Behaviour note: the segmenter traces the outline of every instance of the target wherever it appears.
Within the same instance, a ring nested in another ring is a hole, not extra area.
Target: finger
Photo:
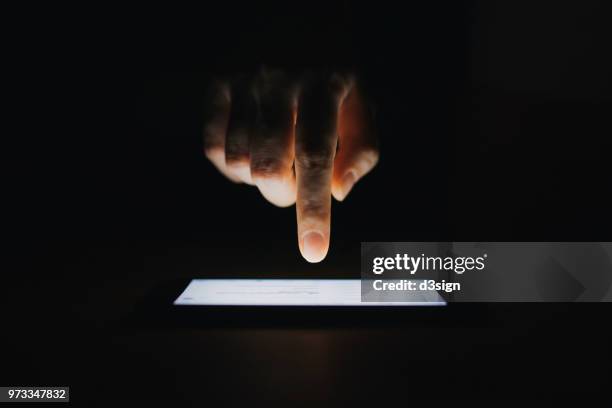
[[[337,118],[340,101],[343,95],[345,85],[339,77],[331,80],[318,81],[304,88],[299,98],[295,150],[295,168],[297,180],[297,218],[299,247],[304,258],[310,262],[319,262],[324,259],[328,251],[330,235],[331,185],[333,163],[337,142]]]
[[[353,87],[343,100],[340,109],[338,123],[339,145],[335,160],[332,184],[332,194],[339,201],[344,200],[357,181],[371,171],[378,161],[379,153],[376,134],[373,124],[373,115],[357,87]]]
[[[206,156],[221,173],[234,182],[240,181],[227,169],[225,161],[225,141],[230,111],[230,92],[228,83],[217,81],[210,86],[205,100],[204,115],[204,127],[203,131],[204,137],[204,152]]]
[[[296,184],[293,169],[294,155],[296,93],[293,85],[286,76],[279,72],[273,72],[265,71],[259,78],[257,89],[259,112],[255,129],[250,138],[250,168],[253,181],[257,186],[264,197],[271,203],[281,207],[288,207],[296,202]]]
[[[232,102],[225,144],[225,160],[228,171],[241,181],[248,184],[253,184],[250,173],[249,156],[249,138],[254,126],[256,114],[256,102],[250,82],[245,77],[233,83],[231,97]]]

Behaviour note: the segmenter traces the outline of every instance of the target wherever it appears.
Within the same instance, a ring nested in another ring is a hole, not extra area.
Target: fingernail
[[[341,184],[342,186],[342,200],[346,197],[351,190],[357,180],[356,173],[352,170],[350,171],[349,171],[343,176]]]
[[[315,263],[322,261],[324,259],[327,252],[327,246],[323,234],[317,231],[311,231],[304,234],[303,239],[302,247],[303,247],[302,253],[304,257],[308,262]]]

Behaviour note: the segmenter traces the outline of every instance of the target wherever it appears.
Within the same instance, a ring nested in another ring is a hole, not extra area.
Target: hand
[[[379,157],[377,139],[374,130],[372,113],[353,77],[339,75],[311,76],[295,80],[282,72],[262,70],[255,78],[242,77],[231,81],[216,81],[209,96],[204,131],[204,147],[206,156],[222,174],[234,182],[255,185],[269,202],[280,207],[287,207],[297,202],[298,245],[304,258],[310,262],[321,262],[328,252],[330,238],[331,194],[339,201],[343,201],[356,183],[374,167]]]

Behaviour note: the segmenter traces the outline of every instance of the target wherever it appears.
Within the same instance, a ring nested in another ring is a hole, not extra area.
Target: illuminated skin
[[[297,214],[298,245],[303,256],[308,262],[320,262],[328,253],[330,238],[331,196],[342,202],[356,183],[376,165],[379,155],[371,112],[354,80],[334,74],[321,78],[293,81],[286,75],[277,71],[263,71],[253,80],[242,79],[230,82],[218,81],[208,99],[209,104],[204,131],[204,147],[207,158],[231,181],[257,186],[264,198],[276,206],[285,207],[296,204]]]

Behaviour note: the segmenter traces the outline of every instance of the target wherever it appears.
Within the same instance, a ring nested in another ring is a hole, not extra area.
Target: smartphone
[[[408,292],[401,301],[385,302],[361,302],[361,281],[357,279],[251,279],[198,278],[161,283],[140,303],[136,310],[137,321],[147,326],[195,327],[298,326],[342,326],[413,325],[420,321],[429,326],[435,321],[447,320],[459,324],[461,319],[452,318],[445,312],[447,303],[436,291]]]
[[[361,281],[357,279],[193,279],[178,297],[172,303],[177,306],[234,306],[251,307],[255,306],[300,307],[396,307],[419,306],[442,306],[447,304],[436,291],[405,291],[398,301],[388,301],[368,302],[362,301]]]

